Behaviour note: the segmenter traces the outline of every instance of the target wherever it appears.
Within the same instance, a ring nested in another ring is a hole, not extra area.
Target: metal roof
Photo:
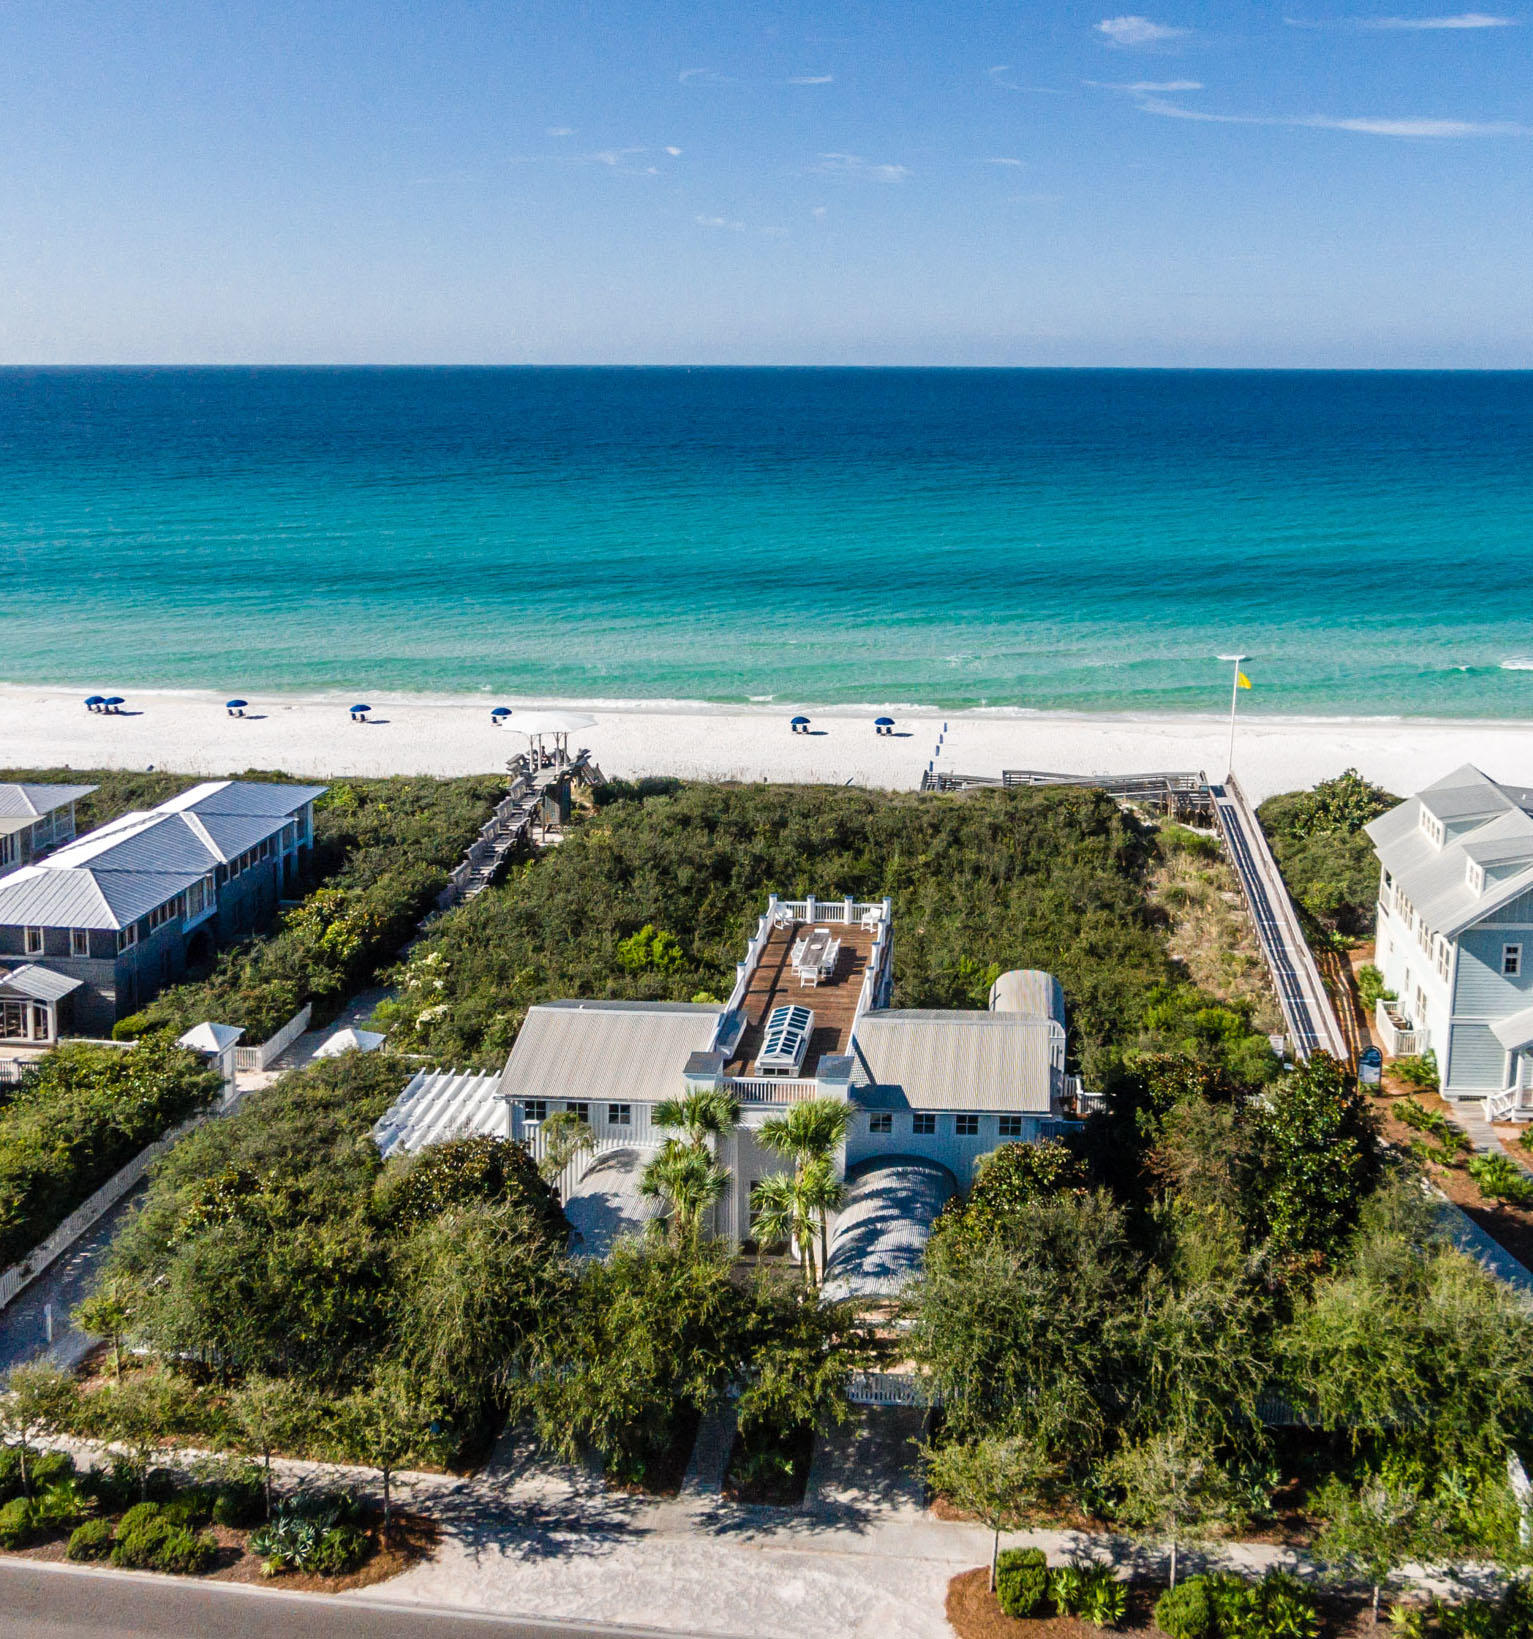
[[[348,1026],[337,1031],[327,1038],[315,1051],[313,1056],[317,1059],[335,1057],[349,1051],[367,1053],[379,1050],[385,1041],[384,1033],[364,1030]]]
[[[99,789],[93,785],[63,785],[32,783],[0,784],[0,818],[34,819],[75,802]]]
[[[1513,1051],[1526,1047],[1533,1039],[1533,1006],[1521,1010],[1507,1017],[1490,1023],[1492,1032],[1505,1049]]]
[[[84,981],[31,964],[26,964],[0,976],[0,992],[7,992],[43,1002],[57,1001],[80,987]]]
[[[200,784],[158,806],[162,812],[194,812],[200,815],[215,814],[273,818],[293,816],[307,803],[327,792],[328,786],[249,781],[213,781]]]
[[[469,1136],[511,1137],[511,1113],[499,1090],[499,1074],[450,1071],[442,1072],[418,1071],[371,1132],[384,1160],[400,1153],[413,1152],[428,1145]]]
[[[913,1010],[878,1010],[865,1013],[857,1024],[849,1051],[856,1062],[854,1096],[860,1104],[941,1110],[1046,1113],[1053,1107],[1057,1076],[1063,1073],[1065,1034],[1060,1022],[1018,1014]]]
[[[954,1175],[940,1164],[919,1157],[895,1156],[866,1160],[848,1172],[846,1193],[830,1245],[821,1295],[822,1301],[893,1298],[920,1269],[933,1224],[958,1187]]]
[[[1063,1025],[1065,1018],[1064,994],[1059,979],[1043,970],[1011,970],[1000,975],[990,988],[988,1004],[990,1011],[1052,1019]]]
[[[192,1027],[178,1038],[176,1045],[199,1053],[221,1055],[240,1040],[245,1032],[243,1027],[234,1027],[206,1020]]]
[[[562,1001],[530,1007],[500,1079],[500,1092],[514,1098],[544,1098],[582,1101],[653,1102],[684,1093],[683,1070],[691,1054],[710,1048],[721,1006],[646,1002]]]
[[[1430,930],[1452,938],[1533,886],[1533,816],[1522,805],[1523,791],[1498,786],[1479,770],[1467,764],[1371,822],[1365,828],[1379,858]],[[1440,847],[1420,828],[1423,808],[1442,822],[1449,833]],[[1484,888],[1478,894],[1469,885],[1466,861],[1488,866]]]

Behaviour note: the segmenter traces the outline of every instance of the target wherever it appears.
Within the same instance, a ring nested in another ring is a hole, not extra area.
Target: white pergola
[[[544,748],[544,741],[551,739],[555,753],[567,757],[569,753],[569,736],[594,725],[596,720],[593,716],[579,712],[536,711],[514,714],[504,721],[506,727],[528,738],[531,745],[541,752]]]

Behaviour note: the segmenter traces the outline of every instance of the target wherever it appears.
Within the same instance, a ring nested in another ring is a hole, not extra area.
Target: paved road
[[[326,1596],[304,1596],[236,1585],[182,1582],[167,1578],[39,1565],[25,1560],[0,1560],[0,1639],[148,1639],[162,1635],[177,1639],[653,1639],[655,1630],[450,1613]]]

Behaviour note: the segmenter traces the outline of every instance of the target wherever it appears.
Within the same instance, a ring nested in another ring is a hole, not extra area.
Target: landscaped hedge
[[[251,1044],[267,1039],[307,1002],[314,1002],[316,1024],[333,1015],[347,995],[405,942],[507,789],[503,779],[480,776],[447,780],[418,777],[336,781],[315,806],[315,844],[309,864],[311,889],[300,904],[285,914],[274,933],[223,952],[206,981],[173,986],[117,1025],[113,1034],[126,1041],[157,1027],[179,1032],[207,1018],[244,1029]]]
[[[1351,770],[1310,790],[1275,795],[1259,805],[1258,816],[1291,894],[1320,928],[1352,940],[1371,934],[1379,880],[1379,861],[1363,825],[1398,804],[1398,799]]]
[[[220,1078],[197,1057],[157,1037],[126,1051],[69,1043],[48,1054],[0,1107],[0,1269],[16,1262],[146,1145],[211,1100],[220,1089]]]

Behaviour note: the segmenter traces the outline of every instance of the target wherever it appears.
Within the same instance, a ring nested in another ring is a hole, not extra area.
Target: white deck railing
[[[786,913],[798,921],[823,924],[860,923],[865,916],[876,915],[882,920],[886,917],[887,906],[885,901],[858,901],[853,899],[823,900],[811,896],[804,900],[773,900],[773,910]]]
[[[1409,1019],[1393,1004],[1381,998],[1376,1005],[1375,1021],[1385,1053],[1391,1057],[1417,1056],[1426,1052],[1429,1046],[1429,1034],[1425,1030],[1413,1028]]]
[[[819,1096],[819,1083],[813,1079],[778,1077],[725,1077],[723,1086],[725,1090],[734,1094],[744,1104],[782,1104],[809,1101]]]
[[[847,1399],[853,1404],[868,1405],[925,1407],[940,1404],[941,1396],[929,1378],[910,1373],[863,1372],[850,1374],[846,1389]]]
[[[264,1071],[308,1029],[312,1013],[312,1003],[307,1003],[265,1042],[249,1046],[239,1045],[235,1047],[235,1071]]]

